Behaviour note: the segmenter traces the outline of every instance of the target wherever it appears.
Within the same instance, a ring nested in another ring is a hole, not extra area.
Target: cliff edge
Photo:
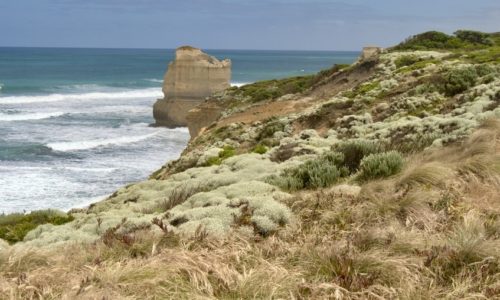
[[[154,104],[153,113],[157,126],[176,127],[187,126],[186,117],[189,111],[204,101],[205,98],[216,92],[221,91],[230,87],[231,71],[231,61],[228,59],[221,61],[203,52],[199,49],[188,46],[184,46],[176,49],[176,59],[169,64],[168,69],[164,77],[164,81],[163,88],[164,98],[159,100]]]

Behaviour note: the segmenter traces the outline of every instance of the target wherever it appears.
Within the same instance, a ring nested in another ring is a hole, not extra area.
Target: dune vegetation
[[[337,66],[313,76],[262,82],[228,90],[212,97],[227,107],[220,119],[191,141],[179,159],[168,163],[147,180],[125,186],[106,199],[87,208],[71,210],[63,221],[41,221],[14,240],[0,236],[0,294],[6,299],[489,299],[500,298],[500,94],[499,35],[461,30],[451,36],[435,32],[417,35],[392,48],[348,66]],[[1,216],[0,233],[6,222],[11,217]],[[28,218],[18,214],[19,221]]]

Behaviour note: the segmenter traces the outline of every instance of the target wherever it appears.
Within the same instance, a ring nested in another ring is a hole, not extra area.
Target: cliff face
[[[157,125],[161,126],[174,127],[187,126],[187,122],[186,117],[189,111],[204,101],[204,99],[215,92],[220,91],[230,87],[231,71],[231,60],[226,60],[220,61],[215,58],[204,53],[199,49],[188,47],[181,47],[176,50],[176,59],[168,65],[168,70],[164,77],[164,81],[163,88],[164,98],[157,101],[154,106],[153,113]]]

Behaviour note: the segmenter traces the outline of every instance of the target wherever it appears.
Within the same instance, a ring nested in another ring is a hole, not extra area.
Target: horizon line
[[[0,48],[29,48],[52,49],[98,49],[121,50],[175,50],[180,47],[174,48],[156,48],[126,47],[106,47],[84,46],[6,46],[0,45]],[[220,51],[294,51],[299,52],[299,51],[322,52],[360,52],[363,50],[325,50],[317,49],[319,50],[301,49],[254,49],[232,48],[205,48],[195,47],[202,50],[211,51],[211,50]]]

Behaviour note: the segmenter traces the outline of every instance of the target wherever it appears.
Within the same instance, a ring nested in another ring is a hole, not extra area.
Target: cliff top
[[[176,59],[174,60],[182,61],[184,60],[197,61],[201,63],[206,62],[210,65],[216,67],[222,67],[226,68],[231,66],[231,62],[229,59],[219,60],[216,58],[203,52],[201,49],[190,46],[182,46],[176,49]]]
[[[201,49],[187,45],[183,46],[181,46],[176,49],[177,51],[181,50],[182,51],[201,51]]]

